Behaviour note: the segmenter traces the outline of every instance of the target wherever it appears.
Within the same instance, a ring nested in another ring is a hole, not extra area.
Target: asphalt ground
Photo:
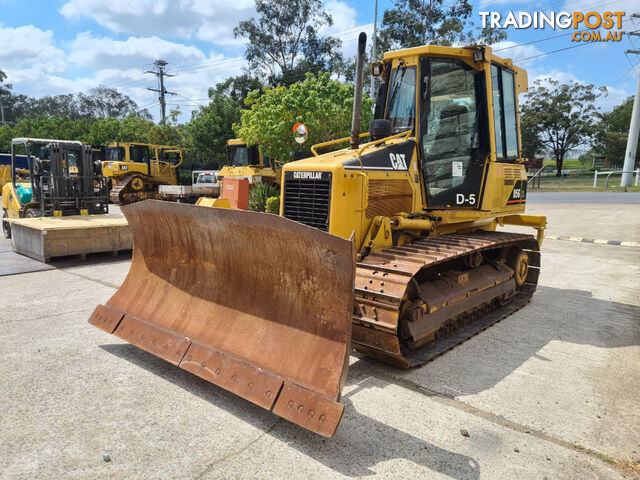
[[[311,433],[87,324],[88,318],[96,304],[106,302],[123,280],[129,268],[129,258],[54,263],[51,270],[0,277],[0,478],[342,478],[346,477],[492,479],[497,478],[578,479],[636,478],[640,451],[640,248],[546,240],[543,245],[543,268],[537,292],[528,306],[418,370],[401,371],[366,358],[353,356],[343,399],[346,414],[335,436],[329,440]],[[637,203],[605,203],[537,200],[553,193],[530,196],[529,212],[549,215],[549,234],[637,240],[640,223]]]

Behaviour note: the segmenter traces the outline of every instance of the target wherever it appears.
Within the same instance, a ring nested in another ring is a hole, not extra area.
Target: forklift
[[[93,161],[92,146],[75,141],[29,138],[14,138],[11,144],[11,179],[2,189],[2,225],[5,238],[11,238],[11,225],[5,219],[44,217],[57,217],[73,215],[108,214],[108,193],[107,182],[100,173],[100,165]],[[18,168],[16,162],[16,152],[18,148],[24,149],[27,159],[27,168]]]

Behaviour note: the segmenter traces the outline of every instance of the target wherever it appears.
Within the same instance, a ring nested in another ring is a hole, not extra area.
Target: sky
[[[158,57],[167,60],[173,77],[167,79],[165,88],[178,94],[167,98],[168,109],[180,108],[182,121],[187,121],[192,110],[207,103],[207,89],[228,77],[240,74],[246,66],[243,55],[244,41],[233,37],[233,29],[239,21],[254,16],[254,0],[52,0],[0,0],[0,69],[7,74],[15,92],[35,96],[51,95],[85,91],[98,85],[117,88],[159,119],[158,95],[146,89],[157,87],[155,76],[144,73]],[[640,70],[640,55],[625,55],[625,49],[640,49],[640,36],[624,36],[620,42],[576,44],[566,34],[573,31],[547,29],[507,29],[508,39],[494,46],[500,56],[511,58],[528,71],[530,84],[537,79],[554,78],[564,82],[573,81],[608,87],[608,94],[597,102],[602,110],[608,110],[635,92],[636,72]],[[640,31],[640,18],[631,18],[631,13],[640,13],[640,4],[633,0],[473,0],[473,23],[481,25],[479,11],[496,11],[505,15],[509,11],[625,11],[623,31]],[[321,34],[338,36],[343,42],[342,50],[345,55],[354,55],[359,31],[372,32],[374,15],[374,0],[324,0],[324,5],[335,23]],[[393,6],[392,0],[379,0],[378,14],[379,22],[384,10]],[[574,46],[564,51],[548,53]]]

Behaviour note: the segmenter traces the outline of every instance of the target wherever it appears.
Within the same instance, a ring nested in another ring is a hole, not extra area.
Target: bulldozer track
[[[109,200],[115,204],[124,205],[147,199],[165,200],[166,195],[160,194],[157,190],[158,186],[166,183],[154,180],[147,175],[139,173],[134,173],[125,176],[118,180],[118,184],[109,191]],[[144,183],[144,189],[138,192],[133,191],[130,187],[132,181],[136,178],[141,178]]]
[[[451,349],[518,310],[529,302],[536,288],[540,270],[540,255],[538,243],[533,236],[503,232],[480,231],[468,234],[463,233],[423,239],[407,245],[389,248],[369,255],[357,264],[354,297],[353,334],[352,342],[356,350],[389,363],[406,368],[422,365]],[[401,341],[402,321],[407,322],[405,305],[409,299],[409,289],[411,284],[418,287],[416,274],[422,275],[430,269],[457,260],[476,253],[507,248],[512,246],[518,246],[527,253],[529,260],[529,269],[524,283],[507,303],[502,305],[487,290],[471,293],[468,297],[470,306],[442,322],[429,343],[417,349],[411,349]]]

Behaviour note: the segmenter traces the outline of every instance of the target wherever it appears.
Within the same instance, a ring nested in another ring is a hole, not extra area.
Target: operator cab
[[[478,208],[484,175],[493,150],[497,162],[514,163],[519,156],[516,85],[516,75],[519,69],[513,67],[510,61],[484,62],[485,48],[465,49],[474,53],[481,53],[479,62],[474,60],[475,55],[457,55],[452,59],[447,47],[420,47],[386,54],[383,61],[373,65],[384,80],[377,93],[375,118],[389,120],[392,135],[412,129],[419,143],[418,152],[428,208],[445,208],[453,206]]]
[[[133,144],[128,145],[129,153],[128,160],[125,147],[121,146],[109,146],[104,149],[104,156],[106,161],[113,162],[124,162],[128,161],[133,162],[149,164],[150,158],[149,145],[140,145]]]
[[[227,161],[228,165],[236,167],[250,166],[263,167],[269,167],[269,158],[261,156],[258,146],[254,146],[248,147],[246,143],[241,143],[231,140],[226,147],[227,151]]]
[[[105,147],[104,152],[104,160],[110,162],[116,162],[125,161],[125,151],[124,147]]]

